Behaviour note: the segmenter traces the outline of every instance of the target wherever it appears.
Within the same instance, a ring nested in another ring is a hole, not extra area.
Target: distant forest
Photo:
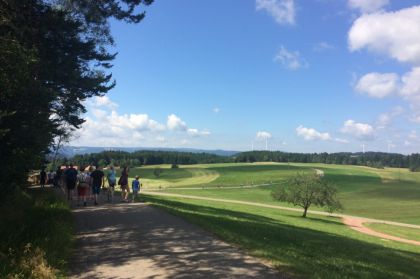
[[[395,167],[408,168],[412,171],[420,171],[420,154],[403,155],[401,154],[377,152],[353,153],[289,153],[277,151],[256,151],[239,153],[233,156],[222,156],[206,153],[198,153],[167,151],[138,151],[134,152],[114,151],[105,151],[100,153],[94,153],[81,155],[77,155],[70,159],[64,158],[59,160],[58,164],[66,164],[71,163],[82,166],[91,165],[99,165],[104,166],[108,165],[123,166],[130,166],[132,167],[146,165],[171,164],[185,165],[192,164],[226,163],[241,162],[280,162],[303,163],[319,163],[332,164],[355,165],[374,167],[378,168],[389,167]]]

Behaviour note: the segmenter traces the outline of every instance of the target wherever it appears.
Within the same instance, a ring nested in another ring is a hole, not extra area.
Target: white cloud
[[[256,135],[257,140],[263,140],[270,139],[272,137],[271,133],[264,131],[258,131]]]
[[[293,25],[295,22],[295,13],[294,0],[256,0],[256,11],[264,10],[270,14],[274,18],[277,23],[282,24],[289,24]]]
[[[217,114],[220,112],[220,108],[216,107],[214,109],[213,107],[213,112]]]
[[[381,10],[386,6],[389,4],[389,0],[348,0],[348,6],[353,9],[357,9],[361,11],[363,13],[368,13],[375,12]]]
[[[111,101],[108,96],[96,96],[87,102],[93,106],[98,107],[104,107],[106,108],[115,110],[118,106],[116,103]]]
[[[420,67],[414,67],[411,71],[402,76],[402,87],[400,93],[403,97],[403,98],[409,102],[412,107],[412,108],[418,112],[420,112]]]
[[[365,48],[373,53],[384,54],[398,61],[418,65],[420,64],[420,30],[420,6],[414,6],[409,8],[404,9],[394,12],[382,12],[370,14],[365,14],[358,18],[353,24],[349,32],[348,37],[349,47],[351,51],[355,51]]]
[[[398,116],[402,114],[404,111],[403,107],[397,106],[389,112],[380,114],[377,121],[377,129],[384,129],[391,125],[393,119]]]
[[[328,140],[332,140],[332,139],[329,133],[322,133],[312,128],[307,128],[300,125],[300,126],[296,128],[297,135],[304,138],[306,140],[321,140],[325,141]]]
[[[185,122],[180,119],[182,118],[180,118],[174,114],[172,114],[168,116],[167,122],[167,126],[169,130],[178,130],[183,131],[187,130],[187,126]]]
[[[373,72],[365,75],[359,79],[355,87],[355,90],[361,93],[367,94],[368,96],[376,98],[383,98],[397,92],[398,90],[398,84],[399,78],[397,74],[393,73],[385,73],[383,74],[379,73]]]
[[[352,120],[346,120],[341,130],[342,133],[350,135],[360,140],[373,140],[375,137],[375,130],[371,125],[363,123],[358,123]]]
[[[350,142],[349,141],[345,139],[337,138],[333,139],[337,142],[346,144]]]
[[[280,63],[286,68],[290,70],[297,70],[303,68],[307,68],[308,64],[304,59],[300,57],[300,53],[297,51],[289,51],[283,46],[281,46],[274,59],[275,62],[279,62]]]
[[[209,136],[211,133],[207,130],[201,130],[189,128],[183,120],[174,114],[168,116],[166,125],[162,124],[155,120],[151,119],[149,115],[140,113],[124,114],[120,114],[112,108],[119,107],[108,98],[102,97],[90,100],[86,103],[91,114],[86,117],[86,121],[78,132],[78,137],[72,143],[78,145],[103,146],[155,146],[156,142],[163,143],[167,142],[166,138],[162,135],[156,135],[156,133],[161,132],[168,134],[174,131],[182,132],[182,135],[187,135],[195,137],[202,136]],[[173,140],[181,140],[176,138]]]
[[[210,132],[206,130],[200,131],[198,129],[192,128],[188,128],[187,130],[187,134],[193,137],[205,136],[209,136],[211,134]]]
[[[321,52],[323,51],[335,49],[335,47],[333,45],[326,42],[319,42],[313,47],[314,51]]]

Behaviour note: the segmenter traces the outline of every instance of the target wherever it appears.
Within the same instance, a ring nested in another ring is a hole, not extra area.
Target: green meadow
[[[289,206],[275,201],[271,198],[270,193],[273,187],[284,182],[293,175],[299,172],[310,172],[318,169],[323,171],[326,179],[332,180],[339,190],[339,196],[344,206],[343,213],[358,216],[415,224],[420,224],[420,173],[412,173],[405,169],[379,169],[356,166],[330,165],[320,164],[303,164],[255,163],[253,164],[225,164],[182,166],[178,169],[172,169],[168,166],[161,166],[162,172],[158,179],[153,174],[154,167],[138,168],[130,170],[130,176],[139,175],[142,179],[145,189],[159,189],[167,192],[190,195],[196,195],[215,198],[222,198]],[[239,188],[246,185],[264,185],[253,188]],[[238,189],[232,189],[228,187],[238,187]]]
[[[248,205],[174,197],[165,197],[148,194],[142,196],[145,200],[172,213],[180,216],[214,233],[224,240],[239,245],[253,255],[266,259],[281,272],[295,277],[326,278],[417,278],[420,273],[420,247],[370,236],[357,232],[342,224],[339,218],[321,216],[309,214],[309,218],[302,218],[300,213]],[[334,182],[339,191],[339,196],[344,206],[342,213],[352,215],[415,224],[420,224],[420,173],[412,173],[404,169],[379,169],[356,166],[314,164],[244,163],[182,166],[178,169],[172,169],[168,166],[159,166],[163,171],[158,178],[153,173],[155,167],[143,167],[130,170],[130,176],[139,175],[142,180],[144,189],[150,191],[243,201],[286,206],[293,206],[275,201],[270,196],[271,189],[284,182],[289,178],[299,172],[312,172],[316,169],[324,172],[325,178]],[[372,229],[393,235],[415,240],[420,239],[420,230],[380,224],[366,224]],[[320,210],[314,206],[309,209]]]

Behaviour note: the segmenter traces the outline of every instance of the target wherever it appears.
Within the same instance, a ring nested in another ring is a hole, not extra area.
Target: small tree
[[[302,217],[306,217],[308,208],[313,204],[318,206],[325,207],[330,212],[341,209],[342,207],[340,202],[336,196],[337,191],[335,187],[323,178],[315,174],[298,174],[289,180],[286,184],[273,189],[271,195],[275,200],[282,201],[293,204],[293,205],[302,207],[304,210]]]
[[[163,171],[163,170],[157,167],[153,170],[155,171],[153,172],[156,178],[158,178],[161,174]]]

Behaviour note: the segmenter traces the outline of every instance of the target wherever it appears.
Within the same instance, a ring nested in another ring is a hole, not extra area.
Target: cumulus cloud
[[[366,94],[371,97],[378,98],[383,98],[397,92],[398,90],[398,86],[399,76],[394,73],[384,73],[384,74],[373,72],[365,75],[359,79],[355,87],[355,90],[361,93]]]
[[[270,14],[274,18],[277,23],[282,24],[289,24],[293,25],[295,22],[295,11],[294,0],[256,0],[256,11],[264,10]]]
[[[350,8],[359,10],[363,13],[370,13],[375,12],[381,10],[386,6],[389,4],[389,0],[348,0],[347,4]]]
[[[296,128],[297,135],[305,139],[306,140],[321,140],[325,141],[328,140],[332,140],[332,138],[329,133],[322,133],[312,128],[307,128],[301,125],[300,126]]]
[[[282,45],[274,58],[274,61],[279,63],[283,65],[286,68],[290,70],[297,70],[302,68],[306,68],[308,67],[308,63],[301,57],[299,52],[297,51],[290,51],[288,50],[283,46]]]
[[[257,140],[263,140],[270,139],[272,137],[271,133],[264,131],[258,131],[256,135]]]
[[[358,123],[353,120],[346,120],[341,130],[342,133],[350,135],[359,140],[364,140],[368,141],[376,139],[375,138],[375,130],[371,125],[363,123]]]
[[[168,116],[167,122],[167,126],[169,130],[178,130],[183,131],[187,130],[187,126],[185,122],[180,119],[182,118],[180,118],[174,114],[172,114]]]
[[[384,12],[369,14],[364,14],[354,22],[349,32],[348,37],[349,47],[351,51],[366,49],[374,53],[386,55],[398,61],[418,65],[420,64],[420,36],[417,35],[420,34],[420,6],[414,6],[409,8],[404,9],[394,12]]]
[[[153,145],[157,142],[162,143],[168,142],[163,135],[155,135],[158,133],[164,133],[168,134],[175,131],[183,135],[188,135],[192,137],[206,136],[210,136],[210,131],[190,128],[187,125],[182,119],[174,114],[168,116],[166,125],[159,122],[153,119],[147,114],[142,113],[120,114],[114,109],[119,106],[106,97],[101,97],[97,98],[93,98],[86,103],[90,114],[86,117],[86,121],[78,132],[78,136],[72,143],[79,145],[104,146],[144,146],[144,144]]]

